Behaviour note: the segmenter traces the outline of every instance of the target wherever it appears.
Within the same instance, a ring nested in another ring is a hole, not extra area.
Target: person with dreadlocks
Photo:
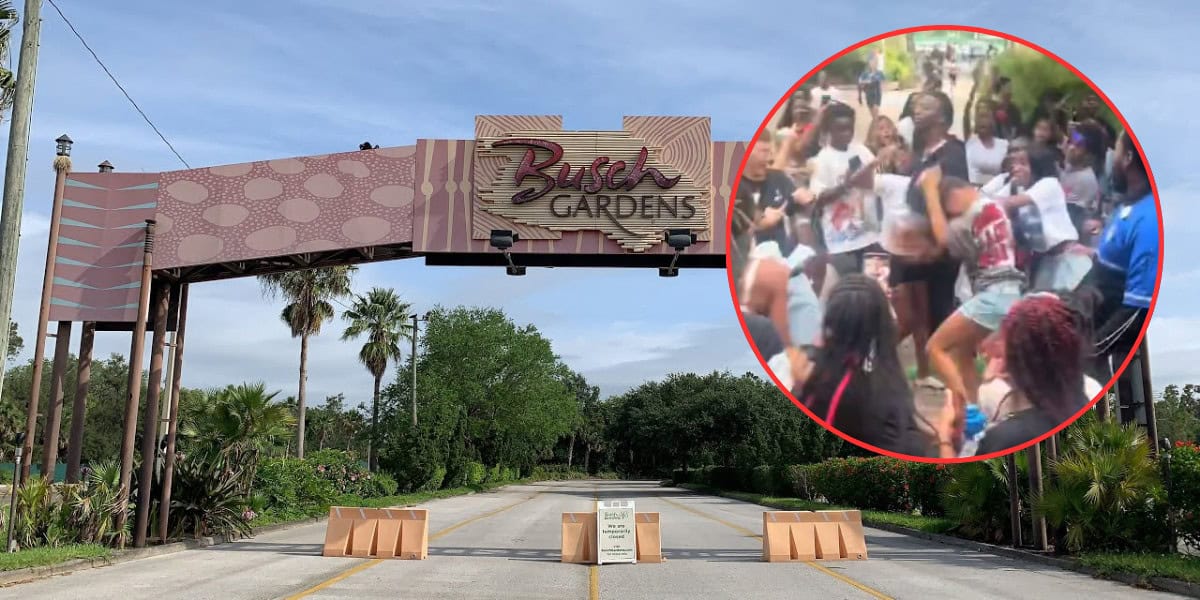
[[[995,409],[992,426],[985,430],[975,451],[975,455],[986,455],[1015,448],[1042,436],[1071,419],[1089,403],[1087,379],[1084,374],[1085,354],[1089,353],[1090,345],[1086,332],[1089,315],[1072,304],[1070,298],[1049,293],[1035,293],[1016,303],[1004,319],[1001,331],[1003,350],[1002,376],[1011,389]],[[959,454],[953,450],[957,406],[949,391],[943,416],[935,425],[943,458],[955,457]]]
[[[916,426],[913,398],[898,356],[895,324],[887,299],[877,281],[862,274],[850,274],[840,279],[831,293],[825,309],[820,339],[811,357],[811,368],[803,369],[792,393],[822,421],[854,439],[889,451],[911,455],[925,455],[924,436]]]

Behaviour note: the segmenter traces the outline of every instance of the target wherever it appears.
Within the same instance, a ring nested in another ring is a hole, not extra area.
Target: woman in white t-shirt
[[[1092,259],[1086,248],[1078,244],[1078,233],[1070,218],[1065,193],[1056,175],[1055,157],[1050,152],[1032,147],[1011,150],[1008,157],[1009,172],[997,176],[983,186],[980,192],[1001,204],[1014,216],[1013,227],[1019,249],[1030,258],[1023,267],[1030,273],[1031,291],[1071,292],[1076,288],[1092,266]]]
[[[969,179],[972,184],[981,186],[987,183],[1002,172],[1002,165],[1008,150],[1008,141],[995,136],[994,120],[990,111],[985,109],[976,111],[973,134],[965,142]]]

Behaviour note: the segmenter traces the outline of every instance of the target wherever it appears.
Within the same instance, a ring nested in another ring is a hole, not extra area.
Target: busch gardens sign
[[[711,201],[710,182],[695,182],[674,166],[663,161],[660,151],[627,132],[560,132],[518,132],[508,136],[477,139],[476,158],[502,156],[507,160],[493,181],[476,181],[481,209],[514,222],[557,231],[593,230],[602,232],[628,251],[641,252],[662,242],[664,229],[688,228],[696,232],[708,229]]]

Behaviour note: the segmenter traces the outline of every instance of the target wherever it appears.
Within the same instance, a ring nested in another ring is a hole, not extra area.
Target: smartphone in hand
[[[891,256],[886,253],[881,253],[873,252],[864,254],[863,267],[863,274],[877,281],[881,287],[886,297],[891,298],[891,289],[889,284],[889,280],[891,265]]]

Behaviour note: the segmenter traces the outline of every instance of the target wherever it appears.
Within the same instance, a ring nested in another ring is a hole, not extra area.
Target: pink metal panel
[[[158,217],[160,230],[155,268],[167,268],[249,260],[336,249],[404,243],[412,240],[412,221],[414,145],[334,154],[263,161],[163,173]]]
[[[71,173],[67,178],[54,278],[52,285],[49,319],[53,321],[76,321],[129,322],[135,320],[140,289],[142,257],[146,219],[153,218],[156,210],[159,173]]]

